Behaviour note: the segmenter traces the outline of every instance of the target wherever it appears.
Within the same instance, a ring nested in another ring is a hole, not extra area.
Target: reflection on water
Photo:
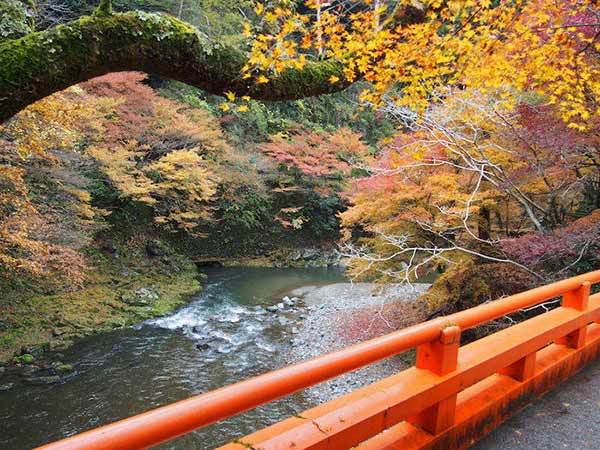
[[[170,316],[150,321],[135,327],[88,338],[63,354],[65,362],[75,362],[78,375],[64,384],[45,386],[20,386],[0,395],[0,422],[2,426],[0,449],[25,449],[91,428],[243,379],[283,365],[283,355],[290,341],[289,325],[297,313],[274,314],[266,310],[282,292],[301,285],[334,283],[344,279],[341,273],[331,269],[246,269],[211,269],[205,290],[192,303]],[[242,434],[246,434],[311,406],[300,393],[162,445],[160,449],[205,449],[212,448]]]

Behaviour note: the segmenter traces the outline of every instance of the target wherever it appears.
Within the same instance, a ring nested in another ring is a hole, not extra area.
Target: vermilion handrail
[[[417,325],[303,362],[277,370],[225,387],[140,414],[39,448],[45,450],[76,450],[143,449],[174,438],[314,385],[388,357],[393,356],[439,338],[443,328],[449,324],[456,324],[463,330],[475,327],[530,306],[535,305],[579,288],[585,280],[594,283],[600,282],[600,270],[598,270],[521,293]]]

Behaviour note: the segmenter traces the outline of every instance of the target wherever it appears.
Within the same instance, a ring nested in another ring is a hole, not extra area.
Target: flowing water
[[[283,366],[285,352],[289,345],[293,325],[300,312],[271,313],[264,308],[278,301],[286,291],[304,285],[328,284],[343,281],[343,276],[339,271],[330,269],[219,269],[207,270],[208,277],[204,291],[187,306],[169,316],[146,322],[138,326],[88,338],[64,353],[64,361],[75,363],[76,375],[62,384],[39,386],[20,385],[0,395],[0,448],[13,450],[26,449],[104,424]],[[260,428],[312,406],[308,398],[299,393],[160,446],[161,449],[208,449]]]

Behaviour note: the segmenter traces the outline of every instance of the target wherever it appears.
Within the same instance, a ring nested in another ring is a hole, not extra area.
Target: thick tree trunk
[[[227,45],[211,42],[190,25],[170,16],[137,12],[117,14],[99,14],[67,23],[45,31],[29,34],[21,38],[0,43],[0,122],[4,121],[26,106],[48,95],[85,80],[111,72],[137,70],[185,82],[215,94],[229,91],[263,100],[282,100],[299,98],[338,91],[346,87],[346,82],[329,83],[332,74],[344,81],[342,64],[332,61],[309,63],[301,70],[289,69],[266,84],[257,84],[250,80],[243,80],[239,74],[247,59],[243,52]]]

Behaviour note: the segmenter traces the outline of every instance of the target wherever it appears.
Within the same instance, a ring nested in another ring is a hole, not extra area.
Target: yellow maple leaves
[[[218,107],[221,111],[226,112],[234,110],[240,113],[248,112],[249,108],[248,104],[252,97],[245,95],[239,99],[245,103],[236,105],[236,102],[239,100],[234,92],[229,91],[224,94],[227,101],[220,104]],[[265,82],[269,82],[268,78]]]
[[[599,113],[597,102],[600,91],[600,72],[597,55],[593,54],[600,46],[592,0],[567,0],[563,2],[518,0],[507,2],[464,0],[418,2],[398,1],[394,8],[384,8],[380,2],[364,2],[371,7],[352,13],[331,7],[330,3],[319,0],[305,0],[305,6],[310,12],[301,14],[291,4],[284,2],[256,3],[255,12],[262,21],[262,25],[249,25],[246,34],[255,36],[243,76],[264,85],[271,78],[290,68],[303,68],[307,58],[332,58],[344,63],[344,77],[351,82],[359,78],[370,82],[371,88],[362,95],[365,101],[377,104],[384,95],[402,105],[421,110],[429,104],[432,92],[446,85],[463,85],[487,91],[501,89],[507,97],[511,91],[516,102],[521,92],[532,91],[544,97],[548,103],[557,105],[564,120],[574,128],[584,128],[590,117]],[[408,6],[417,10],[417,18],[408,24],[397,20]],[[340,80],[333,75],[328,82],[335,84]]]

